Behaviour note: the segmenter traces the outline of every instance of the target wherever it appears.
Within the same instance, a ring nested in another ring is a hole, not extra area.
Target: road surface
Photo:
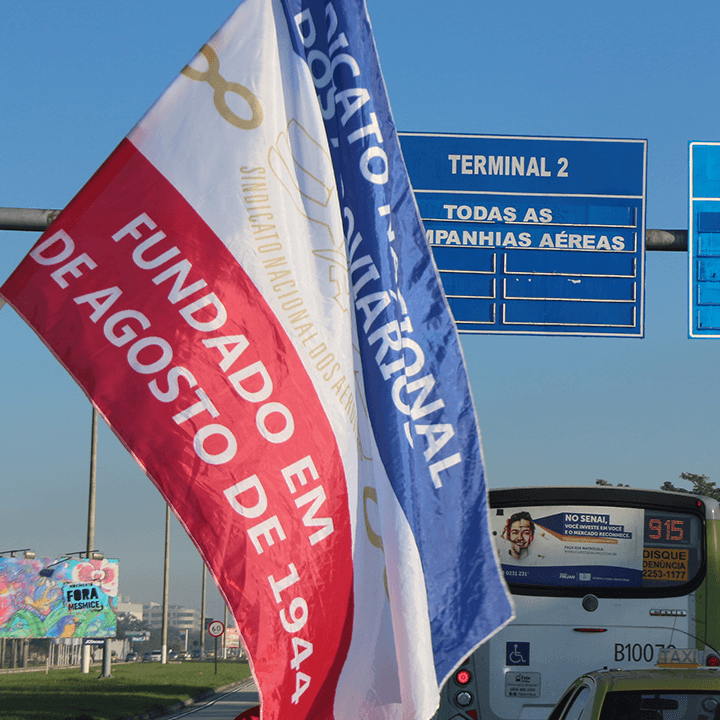
[[[180,718],[187,718],[187,720],[234,720],[243,711],[259,703],[258,693],[252,679],[248,679],[248,681],[231,690],[222,692],[183,710],[164,717],[163,720],[180,720]]]

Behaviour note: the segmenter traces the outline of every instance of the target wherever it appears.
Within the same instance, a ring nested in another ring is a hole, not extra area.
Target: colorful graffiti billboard
[[[15,558],[0,558],[0,638],[114,637],[116,633],[119,566],[118,559],[54,558],[22,559]]]

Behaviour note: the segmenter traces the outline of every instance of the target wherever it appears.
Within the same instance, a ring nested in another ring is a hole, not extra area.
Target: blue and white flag
[[[459,341],[423,231],[397,140],[364,3],[359,0],[244,0],[53,224],[2,288],[2,295],[29,323],[77,381],[170,504],[204,557],[237,620],[262,700],[263,718],[329,720],[428,720],[439,704],[439,687],[471,651],[510,620],[512,612],[491,541],[479,433]]]

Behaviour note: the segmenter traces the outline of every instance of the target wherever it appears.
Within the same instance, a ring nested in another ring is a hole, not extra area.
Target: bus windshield
[[[491,509],[491,525],[499,560],[510,588],[515,594],[582,595],[591,592],[599,596],[654,597],[685,594],[698,586],[704,576],[704,537],[702,516],[691,508],[655,508],[576,503],[557,505],[528,503],[521,507],[496,505]]]

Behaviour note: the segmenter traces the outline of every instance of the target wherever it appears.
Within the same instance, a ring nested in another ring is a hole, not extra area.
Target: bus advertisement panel
[[[586,506],[549,507],[535,506],[531,512],[514,508],[494,508],[491,517],[492,529],[500,562],[507,582],[514,584],[537,585],[623,587],[641,587],[643,571],[642,549],[644,516],[642,510],[629,508],[597,507],[589,511]]]

